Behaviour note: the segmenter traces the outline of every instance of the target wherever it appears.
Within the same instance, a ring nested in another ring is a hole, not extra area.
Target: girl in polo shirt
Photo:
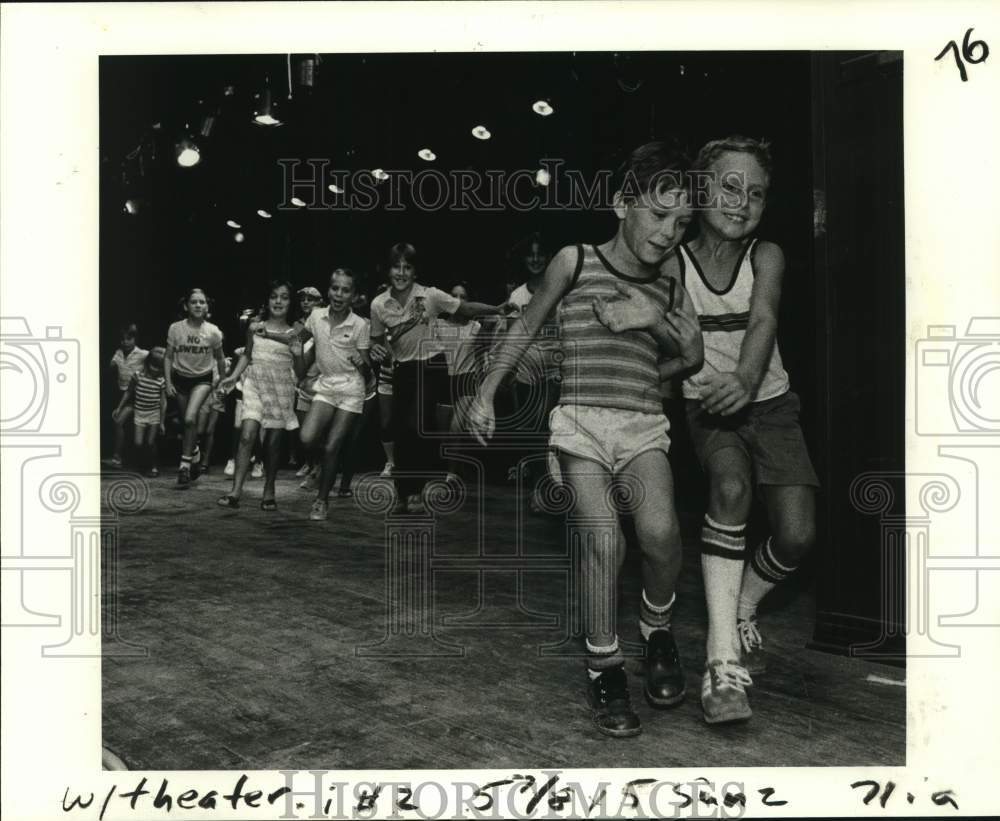
[[[201,288],[192,288],[181,305],[187,317],[169,325],[164,363],[164,373],[167,397],[176,399],[183,422],[183,436],[182,453],[176,486],[183,490],[197,474],[192,475],[192,456],[197,442],[199,409],[211,392],[213,380],[213,362],[220,373],[225,373],[225,361],[223,351],[223,334],[219,328],[207,320],[209,305],[206,293]]]
[[[440,470],[439,448],[430,431],[435,425],[436,405],[446,394],[447,365],[441,341],[433,334],[434,320],[441,315],[449,315],[459,321],[482,315],[502,313],[501,307],[461,300],[436,288],[424,286],[416,282],[416,250],[411,244],[399,243],[389,250],[389,289],[378,295],[371,303],[372,358],[380,362],[391,352],[394,362],[392,416],[394,428],[395,466],[401,473],[428,473]],[[396,477],[397,508],[419,513],[424,509],[421,494],[426,478],[412,475]]]
[[[308,518],[313,521],[323,521],[327,518],[329,493],[333,485],[340,453],[349,443],[355,426],[361,418],[366,398],[366,384],[372,375],[368,351],[370,346],[368,320],[354,313],[351,307],[358,291],[354,272],[346,268],[337,268],[331,274],[328,292],[329,307],[314,309],[307,320],[303,334],[305,340],[312,339],[313,345],[304,358],[307,370],[315,361],[320,373],[314,384],[312,400],[300,433],[303,447],[310,451],[323,441],[322,465],[315,499]]]

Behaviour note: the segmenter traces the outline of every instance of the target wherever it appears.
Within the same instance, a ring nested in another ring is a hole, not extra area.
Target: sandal
[[[217,500],[217,504],[221,507],[235,509],[240,507],[240,500],[229,494],[227,494]]]
[[[260,509],[266,511],[275,511],[277,508],[276,499],[265,499],[260,502]]]

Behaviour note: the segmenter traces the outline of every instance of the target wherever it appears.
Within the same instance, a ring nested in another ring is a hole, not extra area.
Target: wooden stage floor
[[[264,513],[258,507],[261,481],[250,482],[241,510],[223,510],[214,503],[229,485],[218,468],[187,491],[173,490],[173,476],[152,480],[148,505],[119,522],[118,619],[120,639],[149,649],[147,658],[105,657],[103,664],[103,744],[136,769],[427,769],[899,765],[905,763],[905,687],[867,678],[903,680],[902,670],[804,649],[812,630],[813,599],[806,588],[786,592],[779,606],[761,611],[771,666],[750,691],[754,718],[744,725],[711,728],[702,721],[699,698],[706,619],[697,546],[698,521],[684,519],[685,553],[674,624],[688,680],[688,699],[672,711],[653,711],[642,698],[638,662],[630,660],[633,700],[643,723],[643,735],[622,741],[604,737],[593,727],[585,700],[580,645],[568,638],[566,524],[557,517],[526,516],[521,559],[514,555],[519,520],[514,491],[496,484],[434,520],[434,553],[428,563],[393,587],[393,599],[414,602],[434,636],[387,629],[387,533],[385,517],[360,510],[354,500],[333,500],[326,524],[306,521],[311,499],[285,471],[278,482],[278,512]],[[624,573],[620,626],[621,638],[637,642],[638,564],[630,554]],[[478,559],[480,530],[489,559]]]

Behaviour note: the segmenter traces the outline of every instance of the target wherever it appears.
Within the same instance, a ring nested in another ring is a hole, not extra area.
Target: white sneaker
[[[312,470],[312,466],[307,463],[305,463],[298,469],[295,475],[296,477],[301,479],[307,476]]]
[[[391,462],[386,462],[384,467],[380,475],[382,477],[389,477],[392,475],[394,467],[394,463],[390,461]]]
[[[234,459],[229,459],[226,464],[224,468],[224,476],[230,477],[234,475],[235,471],[235,463]]]
[[[264,473],[263,464],[260,462],[255,462],[253,466],[251,474],[251,478],[255,479],[259,479],[263,477]]]
[[[318,485],[319,475],[319,469],[315,469],[308,473],[300,484],[299,488],[306,491],[315,491]]]

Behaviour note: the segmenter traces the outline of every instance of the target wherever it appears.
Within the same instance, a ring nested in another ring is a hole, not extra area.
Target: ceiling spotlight
[[[380,168],[376,168],[371,171],[372,175],[376,180],[381,182],[389,179],[389,174]]]
[[[426,161],[431,162],[436,160],[436,155],[429,148],[425,148],[418,151],[418,157]]]
[[[231,228],[236,229],[240,229],[241,225],[234,220],[230,219],[231,220],[227,220],[226,225]]]
[[[236,243],[241,243],[244,241],[245,237],[243,233],[238,231],[234,234],[233,238]]]
[[[480,140],[489,140],[492,135],[488,129],[481,125],[478,125],[473,128],[471,132],[474,137]]]
[[[290,200],[291,204],[297,207],[305,207],[306,203],[301,199],[293,196]]]
[[[190,139],[186,137],[175,145],[177,164],[183,167],[192,167],[196,165],[200,162],[200,152],[198,148]]]
[[[224,96],[229,97],[234,95],[235,91],[235,87],[230,84],[224,85],[223,92]]]
[[[339,194],[343,194],[343,189],[335,184],[331,183],[328,188],[332,193]]]
[[[123,209],[124,212],[130,215],[134,215],[138,213],[141,207],[141,200],[134,198],[126,199]]]
[[[541,186],[548,186],[550,182],[551,178],[550,172],[542,167],[536,172],[535,179],[536,183]]]
[[[544,117],[550,116],[555,111],[546,100],[537,100],[532,106],[532,110],[537,114]]]
[[[219,112],[217,111],[205,114],[202,118],[200,125],[199,134],[203,137],[210,137],[216,123]]]
[[[266,219],[270,219],[272,215],[266,210],[262,209],[258,209],[256,213],[262,218]]]
[[[268,85],[262,92],[254,96],[256,101],[253,122],[259,125],[273,127],[282,125],[282,122],[274,116],[275,108],[272,98],[271,91]]]

